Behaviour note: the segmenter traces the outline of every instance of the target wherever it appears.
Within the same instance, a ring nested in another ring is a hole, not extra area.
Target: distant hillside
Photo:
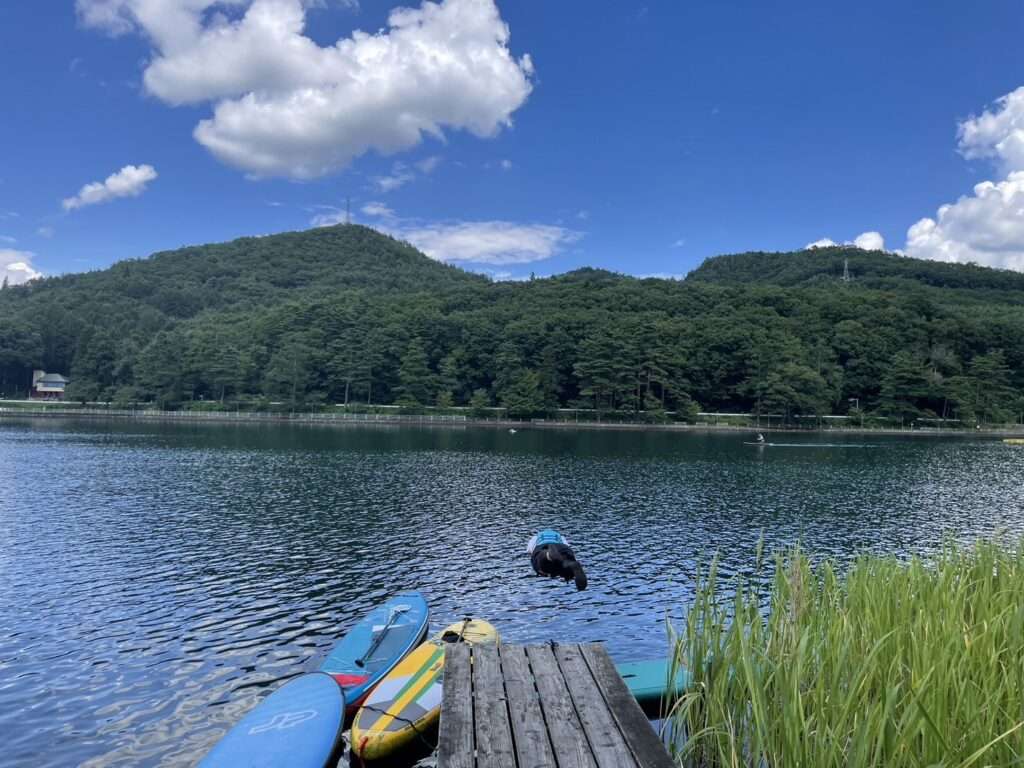
[[[710,258],[686,277],[687,281],[729,284],[750,284],[792,286],[818,286],[835,283],[843,274],[845,261],[849,266],[849,272],[853,280],[866,287],[877,288],[897,288],[909,282],[916,284],[948,289],[1006,292],[1024,291],[1024,273],[968,265],[913,259],[879,251],[867,251],[851,247],[838,246],[779,253],[754,252]]]
[[[504,406],[514,415],[541,415],[561,406],[687,416],[703,409],[793,415],[849,413],[851,407],[898,418],[953,418],[994,422],[1015,421],[1024,409],[1024,276],[967,266],[938,264],[843,248],[776,254],[744,254],[710,259],[684,281],[637,279],[590,267],[547,279],[500,283],[433,261],[410,246],[364,227],[341,226],[164,252],[97,272],[48,279],[0,291],[0,394],[25,394],[33,367],[70,376],[69,396],[79,400],[155,401],[168,408],[196,401],[252,404],[285,402],[297,408],[337,403]],[[852,282],[840,283],[844,258],[849,260]]]
[[[12,290],[10,299],[31,304],[38,300],[48,304],[58,297],[70,308],[85,309],[104,303],[109,310],[132,304],[176,319],[191,317],[205,310],[220,310],[239,305],[267,306],[303,293],[322,294],[345,288],[358,288],[382,292],[417,290],[427,283],[443,290],[457,285],[487,282],[484,278],[432,260],[410,246],[362,226],[353,225],[238,239],[227,243],[186,247],[176,250],[157,253],[146,259],[122,261],[104,270],[38,280]]]

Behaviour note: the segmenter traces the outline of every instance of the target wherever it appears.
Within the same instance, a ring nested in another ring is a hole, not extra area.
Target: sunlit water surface
[[[934,549],[947,535],[962,539],[1024,531],[1024,451],[993,441],[876,438],[866,447],[749,448],[738,434],[387,429],[195,425],[191,426],[0,421],[0,766],[190,765],[279,681],[315,667],[351,620],[397,589],[421,589],[431,603],[434,629],[469,614],[488,618],[510,642],[604,640],[617,661],[664,656],[666,618],[681,619],[696,566],[718,550],[726,575],[750,572],[759,535],[771,549],[800,540],[813,555],[845,558],[864,550],[906,554]],[[531,533],[548,525],[568,533],[591,578],[588,591],[532,576],[523,548]],[[787,436],[788,443],[824,442],[819,436]]]

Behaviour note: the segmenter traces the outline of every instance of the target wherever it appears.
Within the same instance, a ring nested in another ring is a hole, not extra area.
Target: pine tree
[[[401,358],[399,369],[399,385],[396,389],[396,403],[402,405],[421,405],[433,403],[435,399],[434,392],[436,388],[433,374],[429,368],[428,359],[421,339],[415,337],[410,340],[406,349]]]
[[[911,420],[922,416],[921,403],[928,395],[930,390],[929,383],[922,360],[908,353],[902,352],[894,356],[888,369],[882,377],[879,399],[879,409],[882,414],[903,420]]]
[[[488,391],[482,388],[478,388],[473,393],[470,399],[469,404],[472,415],[478,418],[485,417],[488,413],[488,408],[492,405]]]
[[[1010,384],[1010,370],[1006,363],[1005,355],[1002,350],[995,350],[986,354],[974,356],[968,368],[968,376],[974,393],[974,410],[979,420],[996,423],[1012,420],[1016,394]]]
[[[528,370],[521,370],[500,395],[501,405],[506,408],[508,415],[518,418],[526,418],[542,412],[544,408],[544,399],[541,387],[540,377],[536,371]]]

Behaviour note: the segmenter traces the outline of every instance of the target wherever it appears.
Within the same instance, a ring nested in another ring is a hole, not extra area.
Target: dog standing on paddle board
[[[546,528],[533,536],[527,545],[527,553],[531,559],[531,564],[536,574],[575,582],[577,590],[582,591],[587,587],[587,578],[582,566],[576,559],[567,539],[556,531]]]

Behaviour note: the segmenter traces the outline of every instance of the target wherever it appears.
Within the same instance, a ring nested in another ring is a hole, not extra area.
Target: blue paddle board
[[[429,609],[425,599],[418,591],[398,594],[373,609],[344,636],[331,651],[319,669],[332,676],[344,690],[349,718],[353,717],[368,693],[413,649],[421,644],[426,636],[429,620]]]
[[[199,764],[200,768],[323,768],[338,758],[345,711],[345,699],[341,688],[330,675],[319,673],[310,673],[291,680],[265,699],[224,736]]]

